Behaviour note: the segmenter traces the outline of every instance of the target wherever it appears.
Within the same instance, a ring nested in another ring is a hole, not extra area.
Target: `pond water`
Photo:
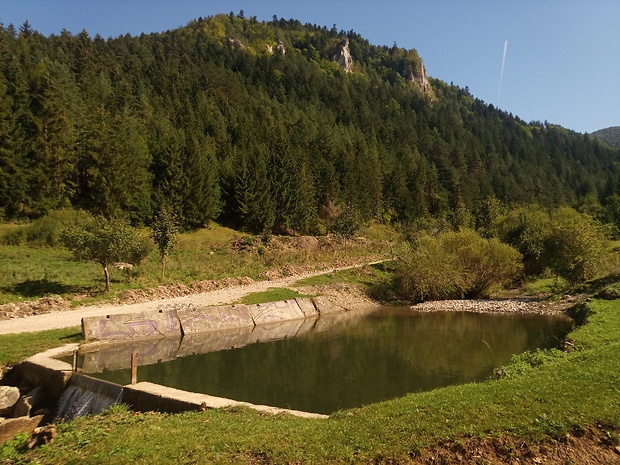
[[[489,379],[495,368],[508,363],[513,355],[524,351],[557,347],[572,327],[572,320],[561,316],[483,314],[464,312],[417,313],[405,308],[382,308],[372,312],[328,317],[317,320],[311,329],[296,337],[252,344],[237,348],[181,357],[171,361],[139,366],[139,381],[148,381],[184,390],[260,404],[319,413],[331,413],[337,410],[361,406],[401,396],[407,393],[425,391],[445,386]],[[96,377],[121,384],[129,384],[130,369],[91,374]],[[318,322],[335,318],[329,326]],[[204,338],[215,338],[218,334],[208,334]]]

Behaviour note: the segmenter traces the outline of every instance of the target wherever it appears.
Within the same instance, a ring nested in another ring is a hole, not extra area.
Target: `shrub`
[[[3,239],[5,243],[13,245],[19,245],[25,243],[32,246],[43,246],[54,247],[62,244],[61,238],[62,232],[67,226],[75,222],[83,213],[78,211],[70,210],[57,210],[55,211],[50,211],[47,215],[35,220],[26,226],[15,230],[7,234]]]
[[[497,229],[499,239],[503,242],[510,245],[519,251],[523,255],[524,269],[525,274],[529,276],[540,275],[544,270],[543,255],[545,251],[545,243],[551,224],[551,220],[548,213],[536,205],[532,205],[525,207],[520,207],[513,210],[498,220]]]
[[[505,285],[517,277],[522,269],[520,252],[496,239],[485,239],[473,230],[466,229],[462,231],[442,233],[435,236],[421,236],[414,245],[405,247],[400,255],[397,274],[398,288],[403,295],[413,301],[435,300],[453,298],[471,298],[488,297],[493,288]]]
[[[406,244],[399,255],[396,275],[398,292],[411,301],[418,302],[428,300],[437,300],[451,298],[462,298],[465,284],[454,255],[445,251],[439,239],[427,235],[418,238],[414,245]]]
[[[336,219],[331,229],[332,232],[337,235],[351,240],[359,230],[362,224],[362,223],[358,215],[350,208],[346,208],[342,214]]]
[[[520,274],[522,270],[522,255],[512,247],[502,243],[496,238],[485,239],[473,230],[464,230],[457,233],[446,233],[445,244],[446,249],[457,257],[466,283],[466,288],[464,289],[465,297],[473,298],[489,296],[491,288],[507,284]]]
[[[582,214],[571,208],[566,207],[557,209],[551,216],[551,225],[545,243],[544,262],[559,276],[573,284],[593,278],[596,274],[605,248],[608,232],[602,224],[587,215]]]

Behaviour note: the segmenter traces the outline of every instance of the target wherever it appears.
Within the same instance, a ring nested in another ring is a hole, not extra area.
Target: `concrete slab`
[[[45,391],[53,398],[59,399],[72,374],[71,370],[58,370],[44,366],[32,361],[24,361],[16,367],[17,372],[21,379],[30,385],[43,387]]]
[[[311,299],[319,314],[320,315],[324,315],[328,314],[342,312],[346,310],[333,304],[328,299],[323,296],[318,296]]]
[[[253,327],[254,323],[246,305],[229,305],[225,306],[203,307],[188,306],[179,309],[177,313],[182,327],[183,334],[202,333],[218,330],[247,327]]]
[[[294,298],[306,318],[317,317],[319,314],[311,298]]]
[[[251,317],[256,325],[305,318],[305,316],[297,302],[293,299],[289,300],[252,305],[248,307]]]
[[[146,382],[142,382],[134,385],[124,387],[123,394],[123,402],[128,404],[133,409],[139,411],[161,411],[175,413],[193,410],[204,410],[210,408],[220,408],[241,406],[267,413],[276,414],[289,414],[305,418],[326,419],[327,415],[299,411],[252,404],[209,395],[184,391]]]
[[[172,308],[160,308],[155,310],[149,310],[133,314],[108,315],[101,317],[88,317],[82,319],[82,331],[86,341],[97,340],[113,340],[152,337],[181,336],[181,325],[176,310]]]

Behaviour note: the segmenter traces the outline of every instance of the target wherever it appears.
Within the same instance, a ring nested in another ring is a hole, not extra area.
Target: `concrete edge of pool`
[[[141,382],[133,385],[120,386],[123,390],[121,402],[127,404],[132,410],[141,412],[152,411],[157,411],[169,413],[178,413],[188,411],[198,411],[214,408],[245,407],[265,413],[274,414],[288,414],[304,418],[327,419],[328,415],[247,403],[224,398],[180,390],[148,382]],[[71,364],[57,359],[71,355],[80,347],[78,343],[66,345],[37,354],[27,359],[16,367],[21,378],[34,385],[41,386],[52,396],[59,399],[75,373]],[[94,383],[109,384],[115,384],[91,378]]]
[[[288,414],[305,418],[326,419],[328,415],[256,404],[181,390],[149,382],[121,385],[97,379],[76,371],[72,365],[59,359],[75,354],[79,350],[89,346],[98,349],[124,343],[147,342],[157,336],[158,341],[195,336],[203,336],[226,329],[263,328],[292,321],[309,320],[325,315],[346,313],[346,309],[333,304],[326,298],[320,296],[312,298],[299,298],[283,301],[252,305],[231,305],[211,307],[196,307],[192,305],[162,305],[157,310],[109,316],[82,318],[82,332],[87,344],[70,344],[39,353],[27,359],[16,367],[20,377],[32,385],[44,387],[53,398],[60,399],[65,389],[71,385],[71,380],[74,375],[88,378],[90,386],[122,388],[121,402],[126,404],[134,411],[157,411],[173,413],[240,406],[271,414]]]

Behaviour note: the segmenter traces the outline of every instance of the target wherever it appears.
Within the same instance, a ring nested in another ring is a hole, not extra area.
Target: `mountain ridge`
[[[604,128],[593,132],[591,135],[596,138],[600,140],[613,147],[620,148],[620,126],[611,126],[613,127]]]
[[[428,76],[416,50],[372,45],[358,34],[284,19],[263,22],[230,14],[190,21],[187,26],[161,33],[112,38],[90,37],[87,32],[44,37],[25,25],[18,31],[0,26],[0,218],[13,219],[38,216],[51,209],[71,206],[107,216],[124,215],[136,224],[148,223],[154,212],[166,205],[176,211],[185,229],[201,227],[213,220],[254,232],[322,233],[366,221],[408,224],[431,219],[459,228],[473,226],[483,220],[484,205],[493,198],[506,207],[530,203],[578,206],[586,196],[601,203],[620,190],[619,151],[603,145],[592,137],[547,123],[528,123],[473,96],[469,91]]]

